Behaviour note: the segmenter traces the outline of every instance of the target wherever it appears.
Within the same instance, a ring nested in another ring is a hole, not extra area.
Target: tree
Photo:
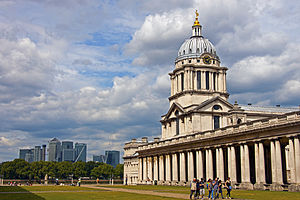
[[[86,166],[87,176],[90,177],[91,177],[91,172],[94,168],[99,166],[100,164],[100,163],[92,161],[88,161],[85,165]]]
[[[85,163],[81,161],[80,161],[73,163],[73,173],[75,178],[85,177],[87,174],[87,172],[85,168]]]
[[[124,164],[119,164],[115,167],[114,172],[115,177],[117,177],[121,179],[123,178],[124,170]]]
[[[114,168],[110,165],[103,163],[101,163],[98,167],[94,168],[91,172],[91,176],[94,177],[107,179],[111,177],[113,173]]]
[[[73,174],[73,168],[72,163],[67,161],[65,161],[57,163],[57,169],[59,173],[58,176],[58,178],[60,178],[64,179],[69,177],[69,175]]]

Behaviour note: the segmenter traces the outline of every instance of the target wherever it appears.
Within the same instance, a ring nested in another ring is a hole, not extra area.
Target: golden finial
[[[194,21],[194,26],[198,25],[199,27],[200,24],[198,20],[198,18],[199,14],[197,10],[196,9],[195,15],[196,13],[195,23]]]

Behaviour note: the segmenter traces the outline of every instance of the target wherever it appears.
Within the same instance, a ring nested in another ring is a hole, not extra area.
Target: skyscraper
[[[74,152],[75,154],[73,147],[73,142],[71,141],[62,141],[62,161],[72,161],[73,163],[74,159]]]
[[[120,163],[120,152],[118,151],[105,151],[106,163],[112,165],[114,167]]]
[[[76,143],[75,146],[75,158],[74,162],[81,161],[86,162],[87,146],[87,144],[81,143]]]
[[[46,160],[46,145],[42,145],[42,156],[41,160],[44,161]]]
[[[26,153],[31,153],[31,149],[20,149],[19,152],[19,159],[24,159],[25,160]]]
[[[104,155],[93,155],[93,161],[96,162],[106,163],[106,156]]]
[[[55,161],[60,162],[61,160],[61,143],[57,138],[53,138],[53,139],[49,141],[48,150],[48,160],[51,161]]]
[[[30,163],[34,161],[34,149],[30,149],[30,151],[25,154],[25,161],[29,162]]]
[[[33,153],[34,157],[33,159],[36,163],[36,161],[41,161],[42,157],[42,151],[41,146],[35,146]]]

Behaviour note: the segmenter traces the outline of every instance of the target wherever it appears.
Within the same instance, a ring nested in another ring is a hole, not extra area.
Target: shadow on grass
[[[0,186],[0,200],[37,200],[45,200],[45,198],[39,196],[27,190],[22,187],[16,186]]]

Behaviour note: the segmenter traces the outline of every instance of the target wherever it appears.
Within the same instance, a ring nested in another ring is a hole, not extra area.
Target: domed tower
[[[170,72],[171,86],[171,96],[169,97],[170,107],[175,102],[184,107],[200,103],[213,97],[219,96],[225,100],[227,100],[229,96],[226,89],[226,75],[227,67],[220,67],[220,60],[216,52],[214,45],[207,39],[202,36],[202,27],[198,20],[198,14],[196,10],[196,18],[193,26],[192,27],[192,36],[183,43],[178,51],[178,55],[175,61],[175,68],[171,74]]]
[[[198,14],[196,10],[196,18],[192,28],[192,36],[183,43],[178,51],[178,55],[175,61],[175,68],[173,72],[169,73],[171,81],[171,95],[169,98],[170,106],[168,112],[162,116],[161,122],[162,126],[162,139],[185,135],[203,131],[216,129],[224,127],[228,124],[228,112],[233,106],[227,101],[229,96],[226,89],[226,75],[227,67],[220,67],[220,60],[212,43],[207,39],[202,36],[202,27],[198,20]]]

